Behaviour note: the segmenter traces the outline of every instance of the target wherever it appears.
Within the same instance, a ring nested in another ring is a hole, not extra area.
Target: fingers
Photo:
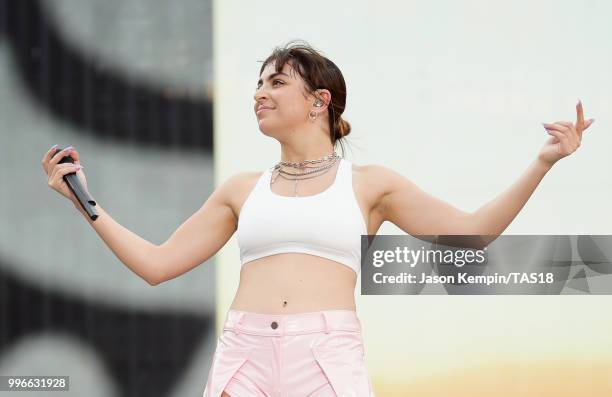
[[[583,109],[582,102],[579,100],[576,106],[577,115],[576,128],[578,132],[580,136],[585,127]]]
[[[572,141],[579,142],[580,140],[577,132],[571,122],[562,121],[558,121],[553,124],[542,123],[545,129],[549,131],[552,130],[558,131],[562,133],[568,137]]]
[[[572,152],[574,150],[569,148],[573,147],[569,141],[569,138],[564,134],[558,131],[554,130],[549,130],[548,133],[553,136],[557,138],[559,142],[557,143],[556,144],[556,150],[559,154],[563,154],[562,150],[564,149],[568,151],[568,152]]]
[[[64,175],[71,173],[76,173],[79,169],[84,168],[78,164],[66,163],[56,165],[53,169],[52,174],[49,178],[48,184],[51,186],[56,186],[62,180]]]
[[[48,173],[48,164],[51,157],[57,150],[58,149],[58,145],[54,145],[46,152],[41,161],[43,169]]]
[[[80,156],[76,150],[71,146],[69,146],[60,151],[57,151],[59,145],[53,145],[43,157],[42,161],[42,167],[48,175],[50,171],[55,165],[57,165],[62,158],[69,155],[71,156],[75,164],[80,164]]]
[[[581,137],[573,123],[565,121],[559,121],[555,124],[560,124],[565,127],[566,127],[566,131],[565,132],[569,134],[570,140],[574,141],[575,142],[580,143]]]
[[[71,150],[69,154],[73,159],[75,164],[80,164],[80,156],[77,150],[71,147]]]
[[[74,159],[74,163],[78,164],[79,162],[79,156],[75,149],[71,146],[65,147],[62,151],[55,153],[49,162],[49,166],[52,167],[58,164],[60,160],[64,157],[69,155]]]
[[[568,148],[580,147],[581,143],[582,135],[578,133],[574,126],[571,122],[563,121],[559,121],[553,124],[547,124],[543,123],[547,130],[554,129],[563,133],[569,138],[569,143]]]
[[[596,120],[592,119],[590,119],[585,122],[585,126],[583,131],[590,127],[593,123]]]
[[[542,123],[547,132],[548,133],[558,139],[557,150],[560,154],[569,154],[575,151],[581,144],[582,136],[583,132],[593,124],[594,119],[590,119],[585,122],[583,106],[580,99],[576,105],[577,118],[575,125],[568,121],[558,121],[552,124]]]
[[[547,131],[549,135],[551,135],[555,137],[561,142],[567,142],[569,139],[565,134],[556,130],[552,130],[552,129]]]

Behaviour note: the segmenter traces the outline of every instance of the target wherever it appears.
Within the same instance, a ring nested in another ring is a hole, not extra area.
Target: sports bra
[[[367,228],[352,186],[352,163],[341,157],[334,181],[327,189],[317,194],[306,196],[282,196],[271,191],[270,183],[273,167],[264,171],[245,201],[240,212],[236,231],[242,265],[259,258],[281,253],[304,253],[329,259],[350,267],[355,273],[359,273],[361,266],[361,235],[367,235]]]

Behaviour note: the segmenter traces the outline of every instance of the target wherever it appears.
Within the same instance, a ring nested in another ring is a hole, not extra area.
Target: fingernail
[[[71,146],[69,146],[65,148],[64,151],[68,152],[72,150],[74,148]]]
[[[52,149],[56,149],[58,147],[57,143],[56,145],[54,145],[50,148]]]

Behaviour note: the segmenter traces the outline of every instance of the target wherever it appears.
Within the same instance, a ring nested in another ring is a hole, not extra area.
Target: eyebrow
[[[283,75],[289,77],[291,77],[285,73],[281,72],[276,72],[274,73],[273,73],[269,76],[267,78],[268,81],[279,75]],[[263,80],[259,79],[257,85],[258,83],[258,85],[262,83],[262,81]]]

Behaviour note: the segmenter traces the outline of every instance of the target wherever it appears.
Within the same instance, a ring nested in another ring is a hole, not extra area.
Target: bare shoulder
[[[378,176],[390,170],[390,169],[384,166],[376,164],[366,164],[360,165],[353,163],[352,168],[354,172],[358,172],[370,176]]]
[[[370,187],[380,191],[384,193],[392,187],[394,181],[400,174],[393,170],[385,166],[376,164],[371,164],[359,165],[353,164],[353,168],[354,176]]]
[[[237,221],[243,204],[250,193],[263,173],[263,171],[246,171],[237,173],[228,178],[220,187],[223,196],[232,210]]]
[[[353,164],[352,167],[353,172],[355,189],[357,193],[364,197],[364,201],[368,203],[369,208],[377,210],[380,205],[382,197],[391,191],[396,173],[392,170],[382,165],[374,164],[367,164],[361,165]]]

